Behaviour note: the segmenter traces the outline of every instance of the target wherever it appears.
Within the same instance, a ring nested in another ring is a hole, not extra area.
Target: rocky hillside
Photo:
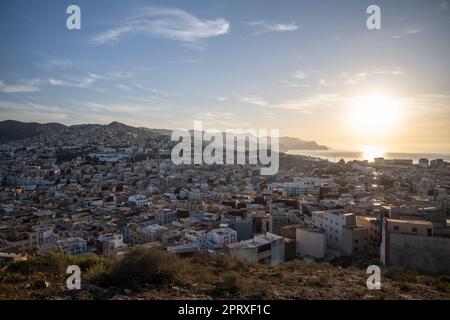
[[[90,257],[86,258],[57,254],[35,257],[26,261],[10,264],[0,272],[0,299],[450,299],[450,276],[431,276],[410,271],[389,269],[382,271],[382,290],[367,290],[366,285],[367,276],[365,270],[355,267],[342,267],[300,260],[293,261],[273,267],[252,263],[244,263],[229,257],[201,253],[182,260],[161,251],[140,248],[132,250],[120,261],[109,257]],[[66,278],[65,269],[72,264],[77,264],[82,270],[82,290],[67,290],[65,284]]]

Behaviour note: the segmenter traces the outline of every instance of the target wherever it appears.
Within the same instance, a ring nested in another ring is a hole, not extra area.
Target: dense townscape
[[[243,165],[173,165],[170,159],[170,131],[135,128],[118,123],[106,125],[85,125],[66,127],[52,124],[32,137],[4,141],[0,148],[0,264],[5,265],[40,253],[61,252],[82,256],[111,255],[122,257],[133,247],[159,248],[179,257],[190,256],[199,250],[215,255],[229,255],[241,260],[273,265],[300,258],[328,262],[344,257],[354,257],[373,265],[369,257],[377,256],[376,264],[434,273],[444,273],[450,271],[450,231],[449,216],[450,164],[440,159],[422,159],[416,164],[413,160],[377,158],[373,161],[331,162],[310,157],[280,154],[280,170],[275,176],[260,176],[257,166]]]

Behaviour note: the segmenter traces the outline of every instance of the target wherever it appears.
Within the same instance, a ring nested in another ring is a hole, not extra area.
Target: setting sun
[[[385,152],[383,148],[376,146],[367,146],[369,147],[365,147],[362,149],[363,153],[363,159],[366,160],[370,161],[372,162],[375,158],[380,157],[384,157]]]
[[[349,110],[348,119],[349,125],[355,133],[361,136],[368,137],[376,137],[384,135],[392,131],[394,125],[398,122],[400,114],[400,105],[398,101],[383,95],[367,95],[369,96],[358,97],[352,100]]]

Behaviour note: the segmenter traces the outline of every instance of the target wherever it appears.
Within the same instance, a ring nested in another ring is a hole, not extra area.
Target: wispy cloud
[[[89,102],[84,104],[85,107],[89,108],[90,111],[97,112],[108,112],[118,114],[122,114],[126,115],[126,114],[135,116],[144,114],[147,112],[157,111],[161,111],[165,109],[164,107],[158,106],[139,104],[132,104],[128,103],[120,104],[111,103],[111,104],[92,102]]]
[[[305,72],[301,70],[297,70],[292,77],[299,80],[303,80],[306,79],[307,75]]]
[[[266,101],[259,97],[255,96],[242,96],[241,98],[240,96],[240,101],[243,103],[251,104],[261,106],[267,106],[268,104]]]
[[[251,21],[246,24],[252,27],[257,27],[261,30],[259,32],[254,35],[258,35],[263,33],[266,32],[291,32],[300,29],[300,27],[296,25],[297,24],[293,22],[289,23],[272,23],[264,21]]]
[[[125,91],[130,91],[132,90],[129,86],[121,84],[117,85],[117,87]]]
[[[39,68],[45,70],[60,69],[69,67],[74,65],[73,61],[69,60],[70,59],[56,58],[52,58],[46,61],[37,62],[35,65]]]
[[[134,73],[130,72],[110,72],[102,74],[94,73],[90,72],[83,76],[76,76],[65,74],[61,75],[61,78],[49,78],[47,82],[51,85],[56,86],[66,87],[87,88],[93,89],[97,91],[102,92],[104,89],[95,88],[94,85],[99,81],[111,81],[126,80],[130,79],[134,77]],[[116,87],[129,91],[132,89],[130,87],[119,83]]]
[[[318,81],[318,86],[319,88],[328,87],[333,87],[334,85],[334,83],[333,82],[329,82],[329,81],[323,78],[320,78]]]
[[[218,96],[220,97],[216,97],[215,99],[220,102],[223,102],[227,100],[228,98],[224,96]]]
[[[414,27],[407,29],[401,33],[393,35],[392,38],[395,39],[399,39],[403,38],[407,36],[411,36],[419,33],[424,30],[423,29],[422,27]]]
[[[203,113],[198,113],[196,114],[196,118],[202,120],[231,120],[236,118],[238,116],[237,115],[233,113],[219,112],[201,112]]]
[[[397,76],[404,75],[405,72],[399,67],[397,67],[393,69],[379,69],[374,71],[374,74],[386,75],[390,75]]]
[[[57,106],[53,106],[38,104],[20,99],[19,102],[4,100],[0,100],[0,118],[5,119],[13,119],[21,121],[37,121],[41,122],[56,121],[61,121],[67,119],[68,116],[63,108]]]
[[[48,81],[50,85],[57,86],[73,87],[82,88],[88,88],[92,86],[99,78],[94,74],[89,74],[88,76],[82,77],[65,76],[65,78],[63,79],[49,78]]]
[[[367,78],[367,74],[366,72],[362,72],[353,74],[348,72],[343,72],[340,77],[344,80],[344,84],[351,85],[355,85],[363,81]]]
[[[337,102],[341,102],[344,98],[336,94],[321,94],[317,95],[306,97],[302,99],[297,99],[287,100],[280,103],[276,104],[270,106],[271,108],[284,110],[288,111],[292,111],[304,114],[311,114],[316,109],[320,107],[328,107],[335,106]]]
[[[282,80],[278,83],[285,85],[290,88],[310,88],[311,86],[310,84],[306,83],[299,83],[290,81]]]
[[[196,59],[192,59],[184,58],[186,59],[171,60],[170,63],[179,63],[192,64],[196,64],[200,62],[201,61]]]
[[[0,92],[7,93],[26,93],[39,91],[40,89],[39,85],[41,84],[41,80],[39,79],[34,79],[32,80],[23,80],[18,83],[14,84],[8,84],[6,83],[2,80],[0,80]]]
[[[421,27],[417,27],[419,28],[412,28],[405,31],[406,34],[415,34],[420,32],[424,29]]]
[[[206,38],[222,35],[228,32],[231,24],[223,18],[217,18],[213,20],[202,20],[187,12],[179,9],[167,8],[154,8],[153,7],[142,10],[124,25],[96,35],[91,40],[97,44],[116,42],[125,34],[130,33],[139,33],[169,39],[187,42],[194,42]]]

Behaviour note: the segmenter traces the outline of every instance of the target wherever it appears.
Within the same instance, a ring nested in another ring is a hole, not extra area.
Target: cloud
[[[340,77],[343,79],[344,79],[344,83],[348,85],[355,85],[363,81],[367,78],[367,73],[363,72],[352,74],[348,72],[343,72]]]
[[[269,106],[275,109],[279,109],[283,110],[292,111],[305,114],[311,114],[316,109],[320,107],[331,107],[337,105],[335,104],[344,100],[341,96],[334,94],[320,94],[318,95],[310,96],[303,99],[297,99],[287,100],[277,104]]]
[[[44,70],[51,70],[57,68],[66,68],[74,65],[72,61],[68,59],[57,58],[53,58],[46,61],[42,62],[38,62],[37,61],[36,66]]]
[[[383,69],[374,71],[374,74],[386,75],[390,75],[397,76],[404,75],[404,71],[399,67],[398,67],[394,69]]]
[[[65,76],[65,79],[60,79],[50,78],[48,79],[48,83],[54,86],[76,87],[79,88],[88,88],[92,86],[98,79],[100,79],[97,75],[93,74],[89,74],[88,76],[82,77]]]
[[[292,88],[310,88],[311,86],[310,84],[298,83],[293,82],[289,81],[282,80],[278,82],[287,86],[287,87]]]
[[[56,106],[51,106],[40,104],[38,104],[22,100],[18,102],[16,102],[5,100],[0,100],[0,118],[5,119],[12,119],[22,121],[44,122],[55,121],[59,121],[67,119],[68,117],[65,110],[63,108]]]
[[[149,87],[143,85],[138,83],[134,83],[133,86],[141,90],[162,96],[169,97],[178,97],[182,95],[181,93],[177,92],[172,92],[155,88]]]
[[[307,76],[305,72],[301,70],[297,70],[299,71],[296,71],[294,75],[292,77],[296,79],[301,80],[305,79]]]
[[[179,9],[165,8],[147,8],[142,10],[131,19],[127,21],[125,25],[96,35],[91,39],[95,44],[102,44],[116,42],[125,34],[130,33],[138,33],[174,40],[186,42],[195,42],[202,39],[222,35],[228,32],[231,24],[223,18],[217,18],[213,20],[202,20],[187,12]]]
[[[23,80],[19,82],[21,83],[15,84],[6,84],[2,79],[0,82],[0,92],[7,93],[24,93],[35,92],[40,90],[39,85],[42,81],[39,79],[35,79],[31,80]]]
[[[420,32],[424,29],[420,27],[419,28],[415,28],[406,30],[405,33],[408,34],[415,34]]]
[[[240,97],[240,101],[244,103],[257,105],[260,106],[266,106],[269,104],[261,98],[254,96],[242,96],[244,97]]]
[[[117,87],[125,91],[131,91],[132,89],[130,87],[126,85],[120,84],[121,85],[117,85]]]
[[[421,27],[414,27],[416,28],[411,28],[406,30],[403,32],[399,34],[396,34],[391,37],[394,39],[399,39],[403,38],[407,36],[411,36],[418,33],[422,31],[424,29]]]
[[[127,103],[123,104],[108,104],[92,102],[88,102],[83,105],[88,108],[94,112],[101,112],[99,113],[109,112],[117,114],[127,115],[141,116],[149,112],[156,111],[161,111],[166,109],[166,108],[158,106],[147,105],[143,104],[131,104]]]
[[[295,24],[294,22],[288,23],[271,23],[264,21],[254,21],[246,23],[250,26],[254,27],[258,27],[262,30],[268,32],[290,32],[298,30],[300,27]],[[264,32],[259,32],[261,33],[254,34],[257,35],[262,33]]]
[[[219,96],[221,97],[216,97],[216,100],[220,102],[223,102],[227,100],[228,98],[224,96]]]
[[[200,60],[194,59],[180,59],[176,60],[172,60],[168,62],[173,63],[182,63],[191,64],[195,64],[200,62]]]
[[[238,116],[237,115],[233,113],[213,112],[205,112],[203,113],[198,113],[196,114],[196,118],[202,120],[229,120],[234,119]]]
[[[334,86],[334,83],[330,82],[327,80],[323,78],[320,78],[318,82],[318,86],[319,88],[326,87],[330,87]]]

